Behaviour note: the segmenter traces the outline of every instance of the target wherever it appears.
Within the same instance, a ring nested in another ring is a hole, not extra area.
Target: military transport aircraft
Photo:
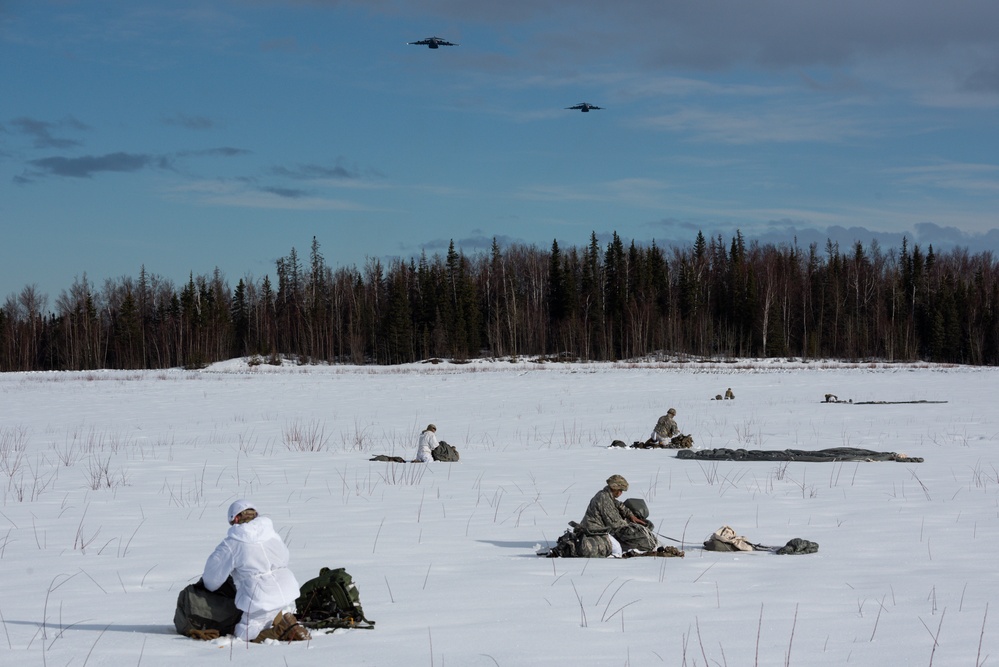
[[[575,105],[565,108],[571,110],[579,110],[585,113],[591,110],[598,110],[602,109],[601,107],[587,103],[588,102],[582,102]]]
[[[427,46],[431,49],[436,49],[442,46],[458,46],[458,44],[452,43],[441,38],[437,37],[429,37],[425,39],[407,43],[413,45],[423,45]]]

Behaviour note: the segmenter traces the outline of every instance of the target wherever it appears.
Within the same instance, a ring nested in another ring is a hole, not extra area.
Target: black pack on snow
[[[819,544],[800,538],[792,538],[785,546],[775,550],[775,554],[786,555],[809,554],[818,552]]]
[[[564,534],[558,538],[556,545],[547,550],[538,551],[538,555],[544,555],[550,558],[560,557],[565,558],[573,558],[578,556],[579,549],[577,544],[578,540],[576,535],[572,531],[566,530]]]
[[[296,615],[301,624],[309,628],[357,628],[372,629],[375,623],[365,618],[359,597],[359,593],[351,575],[342,568],[331,569],[324,566],[317,577],[306,582],[300,588],[300,596],[296,601]]]
[[[434,461],[453,462],[459,461],[459,454],[456,448],[444,441],[440,441],[437,447],[434,448],[430,451]]]
[[[207,631],[215,631],[221,636],[232,634],[243,613],[235,606],[236,589],[233,580],[230,576],[225,583],[215,592],[207,590],[201,580],[184,588],[179,594],[174,619],[175,627],[178,633],[187,636],[196,636]]]
[[[649,513],[649,509],[647,504],[643,499],[637,498],[629,498],[622,502],[632,513],[644,520],[648,519]]]
[[[542,551],[538,555],[544,555],[550,558],[605,558],[611,554],[611,544],[606,535],[590,535],[580,530],[576,529],[571,531],[567,530],[557,541],[556,545],[546,552]]]

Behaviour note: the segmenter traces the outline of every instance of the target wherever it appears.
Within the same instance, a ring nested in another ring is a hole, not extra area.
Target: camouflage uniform
[[[647,526],[632,521],[638,517],[625,505],[614,497],[611,487],[607,486],[591,499],[584,518],[579,525],[579,530],[590,536],[609,534],[617,540],[623,550],[637,549],[643,552],[658,547],[657,539]],[[580,555],[588,557],[606,557],[602,550],[606,548],[602,543],[598,545],[586,543],[587,538],[584,536]]]
[[[577,556],[587,558],[606,558],[612,554],[613,549],[608,535],[580,535],[578,538]]]
[[[679,434],[679,430],[677,424],[669,413],[659,418],[654,428],[653,435],[651,439],[655,441],[663,440],[667,440]]]
[[[612,533],[628,525],[630,520],[636,516],[620,501],[615,498],[610,487],[606,486],[591,499],[583,519],[579,525],[580,529],[589,534],[601,534]]]

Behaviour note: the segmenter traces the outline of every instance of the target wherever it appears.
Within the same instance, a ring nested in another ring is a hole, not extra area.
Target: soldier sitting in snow
[[[583,519],[579,523],[571,521],[574,531],[568,531],[559,540],[557,545],[546,554],[551,557],[580,557],[601,558],[611,556],[620,557],[630,550],[641,552],[655,551],[659,542],[652,531],[652,523],[639,516],[618,498],[628,489],[628,481],[622,476],[616,474],[607,479],[607,485],[590,500]]]

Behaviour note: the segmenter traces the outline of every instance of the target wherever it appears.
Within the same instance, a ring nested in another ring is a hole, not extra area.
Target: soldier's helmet
[[[233,502],[228,508],[227,513],[228,522],[232,524],[235,518],[242,512],[248,509],[254,509],[254,505],[248,500],[244,499],[240,499]]]
[[[609,488],[614,491],[627,491],[629,486],[627,481],[622,475],[615,474],[608,478],[606,482]]]

